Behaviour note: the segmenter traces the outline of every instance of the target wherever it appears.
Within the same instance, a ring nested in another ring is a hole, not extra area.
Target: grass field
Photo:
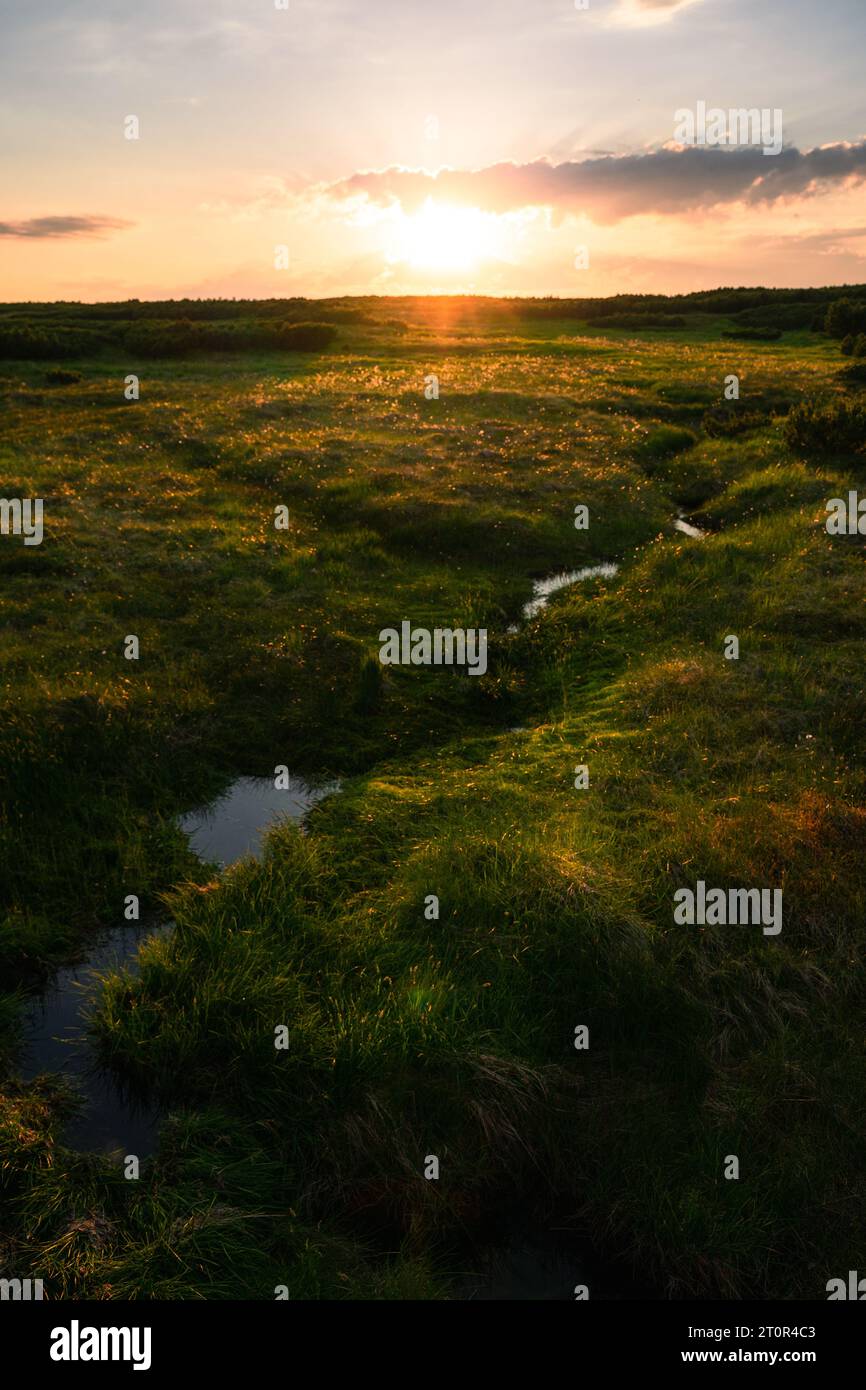
[[[556,1214],[665,1298],[823,1298],[826,1280],[862,1266],[864,1219],[864,686],[866,575],[862,538],[827,535],[825,506],[865,477],[857,451],[802,458],[791,448],[784,417],[799,400],[858,401],[835,341],[799,326],[770,342],[723,339],[734,319],[690,310],[683,329],[620,329],[495,302],[370,300],[332,320],[337,337],[317,352],[252,348],[139,360],[110,342],[79,345],[62,382],[49,361],[0,360],[2,495],[45,499],[44,544],[0,536],[3,714],[0,730],[0,1025],[7,1079],[0,1098],[0,1271],[44,1278],[53,1298],[270,1298],[281,1284],[296,1298],[448,1298],[472,1233]],[[109,977],[91,1025],[102,1057],[130,1085],[158,1095],[169,1111],[157,1155],[129,1182],[120,1156],[71,1153],[58,1138],[69,1096],[58,1079],[15,1080],[20,1002],[106,923],[118,922],[130,892],[178,926],[143,949],[140,977]],[[217,876],[191,854],[174,819],[240,774],[272,775],[275,765],[344,782],[310,817],[308,835],[286,825],[272,833],[265,856]],[[488,629],[488,674],[378,665],[378,632],[401,623]],[[676,925],[672,895],[699,880],[720,887],[783,888],[785,927]],[[537,576],[613,560],[619,573],[564,589],[537,618],[509,634]],[[739,376],[743,432],[714,431],[728,374]],[[709,533],[700,541],[673,529],[681,512]],[[127,373],[140,374],[140,400],[124,399]],[[140,637],[140,660],[124,659],[125,635]],[[424,1179],[426,1156],[440,1158],[439,1182]],[[277,1025],[289,1026],[289,1050],[274,1050]],[[273,527],[278,505],[289,507],[290,530]],[[740,1180],[725,1180],[727,1156],[739,1157]],[[589,507],[589,529],[574,528],[576,505]],[[739,637],[739,660],[724,659],[728,635]]]

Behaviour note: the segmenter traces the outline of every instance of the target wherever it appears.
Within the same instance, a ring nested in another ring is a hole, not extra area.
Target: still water
[[[62,1140],[72,1148],[147,1155],[155,1149],[159,1119],[159,1108],[127,1093],[112,1074],[97,1067],[87,1037],[87,1018],[99,989],[100,973],[122,967],[136,974],[139,943],[148,937],[172,931],[173,923],[151,919],[127,923],[102,932],[89,945],[86,961],[59,970],[50,986],[31,1002],[25,1014],[24,1041],[17,1068],[22,1079],[30,1080],[42,1073],[59,1073],[73,1082],[83,1101],[81,1109],[66,1123]],[[314,804],[338,788],[337,782],[315,788],[293,775],[287,790],[277,790],[271,779],[239,778],[218,800],[181,818],[180,827],[188,835],[191,848],[203,859],[227,867],[246,855],[259,856],[267,829],[282,818],[299,823]]]
[[[226,867],[247,855],[260,856],[265,833],[276,822],[284,818],[300,823],[313,805],[339,788],[337,782],[314,788],[299,778],[291,777],[288,789],[277,790],[271,778],[239,778],[224,795],[209,805],[190,812],[179,821],[180,827],[188,836],[191,849],[202,859]]]

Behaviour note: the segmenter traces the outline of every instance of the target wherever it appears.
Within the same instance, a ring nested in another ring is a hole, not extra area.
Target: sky
[[[815,285],[866,282],[866,2],[860,0],[612,0],[572,0],[126,0],[0,0],[0,301],[433,293],[598,295],[622,292],[681,292],[723,285]],[[783,145],[776,155],[747,140],[724,147],[684,138],[677,114],[699,105],[778,112]]]

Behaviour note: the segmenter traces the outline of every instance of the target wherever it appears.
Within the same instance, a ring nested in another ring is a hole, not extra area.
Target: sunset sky
[[[456,292],[575,295],[700,289],[722,284],[816,285],[866,280],[866,3],[853,0],[591,0],[584,11],[569,0],[291,0],[284,11],[270,0],[0,0],[0,169],[0,300]],[[754,148],[723,151],[674,145],[675,112],[701,101],[716,107],[781,108],[786,148],[775,159]],[[129,114],[141,122],[138,141],[123,137]],[[275,269],[275,246],[288,247],[288,269]],[[574,266],[579,247],[588,248],[589,268]]]

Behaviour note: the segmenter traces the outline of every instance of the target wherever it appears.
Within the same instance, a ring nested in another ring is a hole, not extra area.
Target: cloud
[[[629,27],[649,27],[670,22],[680,12],[702,1],[700,0],[620,0],[609,19],[610,24]]]
[[[135,224],[124,219],[94,215],[84,216],[51,216],[11,222],[0,222],[0,237],[35,239],[101,237],[110,232],[125,229]]]
[[[309,196],[340,200],[366,199],[385,208],[398,202],[407,213],[415,210],[430,196],[440,201],[471,204],[492,212],[505,213],[532,206],[550,207],[555,215],[586,215],[597,223],[608,224],[641,214],[676,215],[733,203],[768,204],[787,197],[810,196],[830,186],[866,179],[866,139],[856,142],[827,145],[804,152],[789,147],[769,159],[758,146],[730,150],[702,147],[667,147],[645,153],[620,156],[609,155],[555,164],[544,158],[525,164],[503,163],[477,170],[442,169],[435,173],[397,166],[381,170],[359,171],[342,180],[307,191]]]
[[[762,248],[775,251],[792,249],[798,253],[813,251],[818,255],[837,257],[846,256],[860,260],[866,259],[866,247],[855,244],[866,238],[866,226],[853,226],[851,227],[836,227],[830,230],[806,234],[796,233],[788,235],[764,236],[758,239]],[[856,243],[850,247],[849,242]]]

